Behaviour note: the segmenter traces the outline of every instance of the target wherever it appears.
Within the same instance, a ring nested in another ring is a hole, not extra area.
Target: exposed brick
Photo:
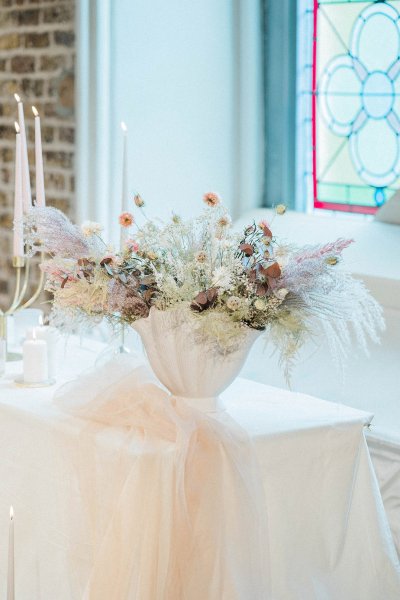
[[[15,138],[15,130],[13,126],[11,125],[0,125],[0,139],[14,140]]]
[[[73,218],[74,212],[74,187],[75,123],[73,118],[74,100],[74,70],[75,60],[74,9],[76,0],[0,0],[0,115],[2,119],[0,127],[0,303],[7,305],[13,285],[5,286],[15,275],[11,266],[14,170],[15,152],[15,132],[12,124],[17,117],[17,107],[12,94],[17,91],[24,99],[31,183],[34,197],[35,183],[34,123],[31,111],[31,103],[38,108],[41,118],[41,131],[44,153],[45,182],[48,204],[56,206]],[[60,147],[67,145],[70,150],[65,153]],[[54,99],[48,100],[49,89]]]
[[[73,167],[73,152],[49,151],[44,152],[47,165],[55,166],[64,168],[69,169]]]
[[[40,59],[40,71],[53,71],[59,69],[64,66],[66,61],[65,56],[42,56]]]
[[[34,96],[39,97],[43,95],[44,91],[44,80],[38,80],[34,79],[24,78],[21,82],[21,88],[24,96]]]
[[[1,182],[6,184],[10,182],[11,180],[11,174],[10,169],[2,168],[0,171],[0,176]]]
[[[20,34],[14,33],[9,34],[0,36],[0,49],[4,50],[16,48],[20,46],[21,38]]]
[[[44,104],[42,112],[43,112],[46,117],[53,117],[57,115],[54,102],[50,103],[48,103]]]
[[[65,4],[63,5],[57,5],[53,7],[47,8],[43,10],[43,19],[44,23],[62,23],[69,22],[73,21],[74,9],[73,5],[69,4]]]
[[[11,59],[11,70],[18,73],[24,73],[33,72],[35,63],[35,58],[32,56],[16,56]]]
[[[8,213],[2,213],[4,214],[0,214],[0,227],[3,227],[7,229],[11,229],[13,225],[13,218],[12,214]]]
[[[39,21],[39,9],[26,9],[24,10],[14,10],[6,12],[1,10],[0,17],[0,25],[10,27],[15,26],[38,25]],[[13,0],[17,6],[23,4],[23,0],[20,2]]]
[[[2,147],[4,148],[0,148],[0,162],[5,162],[3,163],[12,162],[14,159],[14,153],[12,149],[10,148]]]
[[[30,33],[25,35],[25,48],[40,48],[49,47],[50,43],[49,33]]]
[[[0,94],[7,97],[12,98],[13,94],[16,92],[20,91],[19,83],[14,79],[10,79],[0,82]],[[15,106],[14,104],[14,108],[15,110]]]
[[[65,177],[63,174],[59,173],[46,173],[45,171],[45,188],[49,190],[61,190],[65,189]]]
[[[61,127],[59,130],[59,139],[60,141],[72,144],[75,142],[75,129],[71,127]]]
[[[41,136],[42,142],[49,143],[53,142],[54,138],[54,127],[50,126],[43,125],[43,121],[41,121]],[[33,125],[29,130],[29,134],[28,138],[30,142],[34,143],[35,139],[35,133]],[[37,105],[36,108],[38,108]]]
[[[38,25],[39,21],[39,10],[35,9],[35,10],[31,9],[30,10],[26,10],[18,11],[18,25]]]
[[[50,196],[49,195],[46,199],[46,204],[53,207],[57,208],[62,211],[67,213],[69,210],[70,206],[70,202],[68,198],[54,198]]]
[[[71,47],[74,45],[75,39],[75,35],[73,31],[55,31],[54,34],[54,40],[56,44],[56,45],[60,45],[64,46]]]

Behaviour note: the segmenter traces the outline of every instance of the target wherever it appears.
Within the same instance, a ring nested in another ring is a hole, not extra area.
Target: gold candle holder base
[[[31,259],[21,256],[14,256],[11,263],[16,270],[16,279],[14,295],[13,299],[8,309],[4,310],[0,310],[0,339],[6,340],[6,361],[8,362],[21,360],[23,354],[16,352],[8,352],[7,347],[8,336],[7,333],[7,317],[14,315],[21,310],[28,308],[38,299],[43,288],[44,278],[44,273],[40,269],[40,275],[38,284],[34,292],[30,298],[25,299],[29,281]],[[41,262],[44,258],[43,251],[41,254]]]

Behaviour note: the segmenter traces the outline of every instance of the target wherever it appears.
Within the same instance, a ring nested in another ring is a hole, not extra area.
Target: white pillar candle
[[[23,209],[22,186],[21,157],[21,138],[19,126],[15,121],[16,137],[15,173],[14,211],[14,221],[13,252],[13,256],[18,257],[22,257],[24,254],[23,231]]]
[[[7,600],[14,600],[15,596],[14,566],[14,515],[13,508],[11,505],[10,510],[9,538],[8,555],[8,567],[7,590]]]
[[[53,378],[57,376],[58,360],[58,351],[59,331],[54,327],[47,325],[43,325],[41,326],[27,329],[26,339],[35,339],[33,338],[44,340],[47,344],[48,368],[48,377]]]
[[[36,339],[34,331],[32,339],[25,340],[23,347],[23,374],[24,382],[29,383],[40,383],[48,380],[48,366],[47,343],[43,340]]]
[[[23,105],[21,100],[18,94],[13,94],[18,104],[18,116],[21,138],[21,154],[22,158],[21,162],[22,176],[22,185],[23,207],[26,213],[32,206],[31,190],[30,181],[29,166],[26,135]]]
[[[45,207],[45,191],[44,182],[43,159],[42,149],[41,132],[40,116],[35,106],[32,106],[32,110],[35,117],[35,160],[36,182],[36,198],[35,205],[39,207]]]

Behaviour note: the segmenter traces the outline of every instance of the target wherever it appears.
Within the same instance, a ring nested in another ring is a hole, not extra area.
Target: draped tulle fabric
[[[90,547],[91,559],[82,593],[85,600],[269,600],[268,541],[264,494],[256,456],[248,435],[223,411],[211,416],[193,409],[161,388],[138,356],[122,355],[99,369],[87,373],[58,391],[55,401],[64,410],[85,420],[87,425],[81,435],[73,466],[79,491],[82,519],[81,523],[71,523],[71,575],[79,578],[79,558],[74,551],[83,541]],[[105,518],[96,507],[102,502],[95,493],[102,475],[96,448],[99,442],[106,443],[110,427],[124,431],[123,442],[112,454],[113,477],[109,484],[112,507]]]

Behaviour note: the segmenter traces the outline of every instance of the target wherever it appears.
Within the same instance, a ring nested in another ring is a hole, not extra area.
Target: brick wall
[[[4,308],[13,290],[12,269],[10,265],[12,233],[15,142],[14,120],[17,120],[17,107],[13,95],[16,91],[23,100],[28,133],[29,158],[31,170],[31,183],[33,196],[35,191],[34,168],[34,126],[31,108],[32,104],[36,106],[41,116],[46,195],[47,203],[67,212],[70,216],[74,217],[74,146],[75,130],[74,107],[74,79],[75,45],[74,0],[0,0],[0,307]]]

